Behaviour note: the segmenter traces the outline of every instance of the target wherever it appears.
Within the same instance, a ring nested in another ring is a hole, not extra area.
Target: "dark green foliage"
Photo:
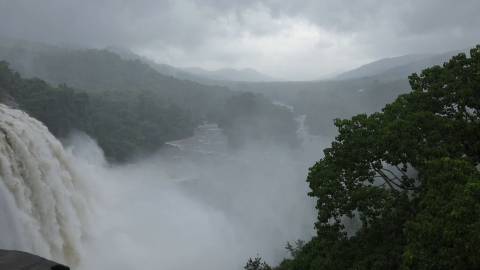
[[[219,120],[219,124],[223,129],[228,138],[230,143],[235,147],[241,146],[247,142],[255,142],[264,144],[273,143],[279,143],[283,145],[287,145],[294,146],[298,144],[298,139],[296,134],[297,126],[293,112],[284,106],[274,104],[263,96],[258,94],[253,94],[247,92],[236,95],[227,100],[224,109],[222,117]]]
[[[165,142],[191,136],[195,127],[198,123],[193,118],[189,112],[181,109],[174,104],[165,103],[161,96],[148,91],[133,92],[129,91],[108,91],[106,92],[89,94],[92,98],[90,109],[92,115],[91,127],[89,132],[98,142],[109,158],[113,157],[118,161],[123,161],[138,153],[150,153],[156,150]]]
[[[187,137],[193,134],[193,130],[197,124],[190,112],[164,100],[160,94],[149,91],[111,91],[88,93],[72,89],[64,85],[55,88],[40,79],[22,79],[19,74],[11,71],[6,62],[0,62],[0,96],[4,102],[16,105],[45,124],[53,134],[59,137],[64,137],[74,130],[84,131],[96,139],[108,158],[113,161],[124,161],[137,153],[149,153],[155,150],[167,141]]]
[[[318,220],[316,224],[317,236],[308,243],[291,259],[283,261],[277,269],[480,269],[480,176],[478,169],[480,158],[480,45],[470,51],[470,59],[464,53],[454,57],[442,67],[437,66],[424,70],[420,75],[414,74],[409,78],[413,92],[401,96],[381,112],[370,115],[361,114],[350,119],[336,121],[339,133],[332,145],[324,151],[325,156],[311,168],[307,180],[311,189],[310,195],[317,198]],[[353,234],[346,225],[348,219],[355,219],[362,224]]]
[[[287,249],[292,257],[296,257],[301,251],[303,248],[305,244],[305,243],[303,240],[299,239],[293,243],[293,245],[289,242],[287,242],[285,249]]]
[[[478,247],[480,247],[480,175],[477,169],[470,163],[464,160],[457,160],[445,158],[427,162],[422,191],[418,205],[416,216],[406,223],[407,246],[405,248],[403,266],[408,269],[478,269],[480,265],[480,259]]]
[[[25,110],[47,125],[51,132],[59,136],[66,136],[72,129],[84,130],[88,129],[89,118],[88,109],[90,100],[88,95],[84,93],[75,91],[62,84],[57,88],[52,87],[43,81],[38,79],[32,79],[26,80],[21,78],[18,73],[11,71],[6,62],[0,62],[0,93],[1,101],[14,106],[18,105],[20,108]]]
[[[271,270],[271,267],[263,261],[262,262],[262,258],[257,256],[258,257],[252,258],[254,259],[250,258],[249,259],[244,267],[245,270]]]

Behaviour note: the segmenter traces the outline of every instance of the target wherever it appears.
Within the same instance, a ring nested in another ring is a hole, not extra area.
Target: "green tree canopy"
[[[480,268],[480,176],[478,170],[480,159],[480,45],[470,51],[470,57],[460,53],[441,67],[435,66],[409,77],[412,92],[400,96],[380,112],[369,115],[362,114],[349,119],[335,121],[339,134],[330,147],[324,150],[324,157],[311,168],[307,180],[311,189],[310,195],[317,198],[318,220],[316,224],[317,236],[310,242],[291,260],[285,260],[278,269],[476,269]],[[353,219],[360,224],[356,229],[346,225]]]

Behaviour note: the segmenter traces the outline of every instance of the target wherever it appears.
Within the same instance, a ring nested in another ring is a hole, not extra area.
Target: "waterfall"
[[[42,123],[30,117],[26,113],[0,104],[0,248],[28,251],[47,258],[74,266],[80,262],[81,256],[81,246],[86,237],[89,213],[88,192],[86,182],[76,170],[73,165],[73,157],[63,149],[62,145],[48,130]]]

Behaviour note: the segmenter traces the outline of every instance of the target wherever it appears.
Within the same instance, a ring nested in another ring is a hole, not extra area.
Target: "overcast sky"
[[[328,74],[346,70],[379,58],[425,52],[439,52],[470,47],[480,42],[480,0],[349,0],[258,0],[79,0],[0,0],[0,36],[5,36],[51,43],[74,44],[99,48],[111,45],[127,48],[162,63],[183,67],[196,66],[212,69],[227,67],[240,68],[252,68],[275,77],[285,79],[316,79]]]

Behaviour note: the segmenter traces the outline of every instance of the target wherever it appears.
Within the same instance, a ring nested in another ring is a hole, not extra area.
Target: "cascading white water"
[[[85,181],[72,165],[72,158],[63,148],[61,144],[48,130],[43,124],[19,110],[9,108],[0,103],[0,248],[15,249],[31,252],[47,258],[72,265],[80,263],[82,239],[86,237],[86,228],[89,214]]]

